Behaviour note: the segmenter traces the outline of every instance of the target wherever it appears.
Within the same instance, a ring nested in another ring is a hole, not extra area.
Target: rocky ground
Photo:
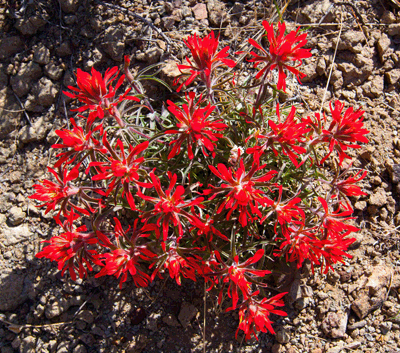
[[[124,54],[133,55],[133,65],[139,68],[150,63],[165,63],[160,75],[169,82],[178,74],[174,63],[187,54],[180,41],[195,30],[202,35],[213,29],[220,29],[222,41],[229,43],[234,51],[242,49],[246,39],[260,32],[262,19],[276,18],[275,5],[267,0],[230,2],[185,0],[163,1],[112,1],[135,12],[121,11],[90,0],[14,1],[0,7],[0,353],[69,352],[201,352],[203,348],[203,283],[186,282],[180,287],[171,280],[158,280],[146,289],[136,289],[130,281],[120,290],[114,277],[73,282],[60,276],[55,264],[34,258],[43,241],[56,233],[55,223],[28,199],[34,183],[46,176],[46,165],[51,165],[54,156],[49,147],[58,139],[55,130],[67,125],[70,100],[61,92],[74,83],[73,74],[78,67],[88,71],[93,66],[100,70],[121,64]],[[223,352],[400,352],[400,258],[399,249],[400,141],[397,136],[400,122],[400,14],[397,0],[343,1],[291,1],[283,15],[292,26],[301,25],[308,28],[313,57],[306,61],[304,70],[308,76],[301,85],[280,99],[301,103],[305,114],[319,109],[332,63],[333,69],[326,101],[338,98],[350,105],[364,108],[370,142],[354,160],[354,165],[369,172],[362,186],[369,195],[355,200],[356,222],[361,229],[351,252],[353,258],[328,276],[308,273],[307,267],[286,277],[288,318],[276,320],[277,335],[261,334],[258,341],[243,342],[241,334],[235,340],[235,332],[238,322],[237,313],[218,313],[212,300],[206,302],[206,352]],[[164,99],[164,90],[149,85],[152,96]],[[337,56],[333,58],[341,27]]]

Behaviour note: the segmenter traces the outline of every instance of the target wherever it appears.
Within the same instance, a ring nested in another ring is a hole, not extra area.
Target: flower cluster
[[[130,278],[138,287],[146,287],[157,276],[169,275],[179,286],[184,284],[183,279],[204,280],[220,306],[229,297],[225,310],[239,310],[239,328],[248,339],[262,332],[274,333],[270,314],[283,316],[287,313],[275,308],[284,306],[283,293],[268,298],[263,296],[272,268],[267,251],[280,261],[295,262],[299,269],[306,261],[326,273],[351,255],[346,252],[355,239],[350,235],[359,229],[353,225],[351,197],[366,195],[357,184],[367,175],[364,171],[353,172],[342,163],[350,158],[348,152],[367,142],[362,110],[346,109],[338,100],[330,105],[330,114],[317,114],[298,118],[295,107],[277,102],[277,95],[268,96],[266,85],[272,83],[269,72],[278,69],[277,90],[286,90],[288,72],[300,79],[304,76],[298,69],[303,60],[311,56],[309,49],[304,49],[307,34],[296,30],[285,34],[286,26],[280,22],[276,33],[272,24],[263,22],[269,47],[265,48],[253,39],[248,41],[259,53],[250,50],[248,62],[262,69],[249,81],[243,81],[239,71],[232,73],[226,68],[235,68],[235,60],[228,57],[229,46],[218,51],[219,38],[212,33],[202,39],[195,34],[184,40],[192,56],[177,67],[182,73],[178,92],[196,80],[199,84],[178,101],[167,100],[163,114],[150,106],[142,87],[129,69],[130,59],[125,57],[124,74],[118,79],[118,67],[107,70],[104,76],[93,68],[90,74],[77,70],[77,86],[64,93],[81,103],[77,116],[71,119],[72,128],[55,131],[62,141],[52,146],[59,151],[54,167],[48,169],[53,178],[34,185],[35,192],[30,198],[38,200],[47,213],[52,211],[61,230],[36,256],[57,262],[62,274],[68,272],[72,279],[87,277],[96,265],[101,268],[96,277],[109,275],[119,278],[121,288]],[[247,93],[256,87],[256,95]],[[136,109],[136,114],[125,114]]]

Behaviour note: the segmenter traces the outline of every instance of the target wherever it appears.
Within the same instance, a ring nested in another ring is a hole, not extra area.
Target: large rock
[[[362,31],[346,31],[341,37],[339,42],[338,49],[339,50],[348,50],[354,53],[359,53],[361,52],[363,47],[362,43],[365,42],[365,37]],[[334,39],[333,40],[335,46],[337,38],[336,38]]]
[[[385,75],[389,84],[393,85],[397,83],[399,81],[400,77],[400,69],[394,69],[390,71],[385,73]]]
[[[36,16],[31,16],[33,17],[25,18],[21,18],[16,21],[15,26],[15,27],[21,34],[26,35],[34,35],[46,22],[44,19]]]
[[[305,3],[301,8],[301,10],[297,19],[300,23],[318,23],[324,16],[324,23],[332,21],[332,15],[330,11],[328,11],[332,4],[329,0],[324,0],[316,1],[310,0]]]
[[[324,319],[321,326],[325,334],[333,338],[341,338],[345,336],[348,318],[348,314],[341,311],[336,312],[329,312]]]
[[[370,197],[369,200],[369,204],[372,205],[379,207],[381,207],[387,204],[387,196],[385,191],[382,187],[378,187],[375,191]]]
[[[10,311],[14,310],[28,299],[29,292],[32,288],[32,284],[30,280],[22,274],[18,274],[14,272],[7,270],[3,269],[0,274],[0,311]]]
[[[202,3],[197,3],[192,9],[195,19],[200,20],[207,19],[208,15],[207,11],[207,7],[206,5]]]
[[[33,59],[36,63],[44,65],[48,64],[50,61],[50,50],[46,47],[44,45],[40,45],[34,49]]]
[[[32,61],[31,62],[22,64],[21,67],[16,75],[11,77],[10,82],[13,90],[18,97],[21,97],[25,95],[30,91],[33,81],[38,79],[42,75],[42,71],[39,65]]]
[[[45,312],[45,314],[46,318],[51,319],[60,315],[64,312],[70,307],[69,303],[66,299],[62,298],[57,298],[51,303],[46,305]]]
[[[17,53],[22,50],[23,50],[24,46],[23,42],[19,36],[10,36],[12,37],[8,37],[0,39],[0,60],[3,60]]]
[[[180,313],[179,312],[178,318],[183,327],[185,328],[189,325],[191,320],[195,317],[198,311],[196,307],[193,305],[189,303],[185,302],[183,302],[181,306]]]
[[[57,87],[55,85],[52,81],[45,77],[42,77],[39,81],[37,85],[35,85],[35,94],[37,97],[37,103],[45,107],[52,105],[57,95],[58,91]]]
[[[391,42],[387,34],[383,33],[382,34],[380,38],[377,43],[377,47],[380,58],[383,63],[385,59],[385,53],[386,55],[390,46]]]
[[[59,1],[61,8],[64,12],[71,13],[75,12],[78,8],[79,4],[79,0],[59,0]]]
[[[3,245],[7,246],[11,246],[19,243],[23,241],[29,240],[32,235],[32,232],[31,232],[26,224],[21,225],[14,227],[8,227],[5,223],[0,230],[0,241]]]
[[[119,26],[112,26],[107,28],[105,34],[103,42],[103,48],[106,53],[114,60],[118,61],[122,61],[125,47],[124,39],[125,39],[124,29]]]
[[[7,87],[0,91],[0,139],[4,138],[11,132],[20,126],[22,117],[22,113],[21,108],[11,89]]]
[[[384,265],[377,265],[372,268],[372,272],[370,276],[369,276],[366,284],[366,288],[370,291],[369,292],[370,295],[374,295],[383,288],[389,285],[390,279],[393,273],[392,269]]]
[[[45,122],[43,116],[36,121],[36,122],[31,125],[27,125],[22,128],[19,133],[19,139],[21,143],[28,143],[36,141],[40,141],[44,139],[45,138],[48,131],[50,130],[51,126]]]
[[[376,98],[381,96],[383,91],[384,91],[384,75],[380,76],[369,77],[369,81],[363,84],[361,87],[365,95],[371,98]]]

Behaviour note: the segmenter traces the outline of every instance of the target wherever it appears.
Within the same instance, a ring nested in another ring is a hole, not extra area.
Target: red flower
[[[202,224],[192,228],[192,229],[197,228],[197,233],[198,237],[197,239],[202,235],[204,235],[208,245],[212,242],[214,234],[226,241],[229,241],[229,239],[212,225],[214,221],[212,218],[211,220],[209,215],[206,215],[206,222]]]
[[[320,271],[325,267],[324,274],[326,274],[330,268],[333,272],[332,264],[339,262],[344,263],[344,257],[351,258],[353,257],[345,252],[350,245],[357,240],[354,238],[346,238],[350,231],[342,234],[339,234],[328,230],[328,235],[326,239],[321,241],[321,246],[320,253],[323,258],[323,264]]]
[[[229,191],[224,200],[218,207],[217,213],[221,213],[224,207],[230,209],[227,215],[228,220],[235,209],[239,209],[239,222],[243,227],[247,225],[247,217],[251,220],[255,219],[254,215],[261,217],[261,213],[257,205],[271,205],[272,201],[265,196],[263,191],[254,187],[257,186],[263,186],[278,173],[275,171],[270,171],[262,176],[258,177],[253,177],[256,172],[266,167],[266,165],[260,166],[258,161],[254,161],[251,169],[246,175],[244,163],[242,158],[239,168],[234,172],[230,167],[228,170],[224,164],[218,164],[218,169],[210,165],[209,167],[214,174],[221,179],[227,182],[218,187],[210,185],[213,188],[204,190],[204,195],[212,195],[209,200],[214,199],[218,194]]]
[[[171,278],[175,279],[178,285],[181,285],[181,275],[194,281],[196,281],[196,270],[198,267],[196,260],[199,261],[200,259],[199,257],[193,258],[195,257],[188,257],[184,258],[177,252],[177,248],[171,247],[168,252],[168,255],[164,263],[164,267],[168,269]]]
[[[100,277],[106,275],[113,275],[118,278],[122,275],[120,282],[120,289],[127,278],[128,272],[131,274],[136,286],[145,287],[148,285],[150,278],[147,274],[140,270],[139,261],[142,260],[148,260],[157,256],[147,249],[146,245],[137,245],[137,240],[142,237],[146,237],[150,234],[144,234],[156,230],[155,227],[146,225],[139,229],[137,228],[138,220],[135,221],[131,236],[127,235],[130,233],[131,226],[126,230],[123,229],[119,220],[114,217],[115,224],[114,231],[115,238],[117,245],[112,244],[104,234],[98,238],[103,242],[103,246],[107,246],[112,250],[111,253],[106,253],[98,256],[105,262],[100,264],[104,266],[101,270],[95,277]]]
[[[330,213],[329,210],[328,205],[325,199],[318,197],[318,199],[321,203],[325,212],[319,212],[322,222],[323,227],[336,233],[349,232],[356,232],[360,230],[356,227],[345,223],[343,221],[354,219],[354,217],[349,217],[354,211],[350,208],[346,208],[340,213],[340,207],[335,211]]]
[[[33,186],[37,192],[28,197],[31,199],[35,199],[46,203],[44,203],[38,207],[47,206],[45,213],[47,214],[50,210],[55,210],[55,208],[59,203],[61,206],[60,212],[67,213],[67,205],[85,214],[89,215],[88,211],[77,206],[70,202],[70,198],[79,193],[80,191],[79,187],[73,186],[70,182],[79,177],[79,164],[69,172],[65,167],[63,169],[59,168],[57,172],[48,166],[48,171],[54,175],[57,182],[53,182],[45,179],[41,184],[36,184]]]
[[[281,316],[287,316],[286,312],[280,310],[276,310],[275,307],[280,307],[284,306],[283,300],[281,298],[288,293],[287,292],[279,294],[268,299],[264,297],[261,301],[254,298],[258,295],[260,291],[256,291],[251,297],[242,304],[239,309],[239,317],[240,323],[236,333],[236,338],[239,329],[244,331],[246,339],[251,339],[251,334],[258,340],[257,336],[258,332],[269,332],[275,335],[275,331],[272,327],[272,322],[269,318],[270,313]]]
[[[231,265],[227,265],[222,259],[218,251],[215,251],[216,258],[218,259],[219,263],[223,268],[213,273],[209,273],[208,276],[218,276],[223,284],[229,283],[228,291],[228,295],[232,300],[232,306],[229,310],[235,309],[239,298],[238,288],[240,290],[245,301],[249,298],[251,289],[251,284],[254,283],[254,277],[263,277],[272,272],[268,270],[259,270],[249,267],[260,260],[264,255],[264,249],[259,249],[254,255],[242,263],[239,263],[239,256],[237,255],[234,257]],[[220,290],[218,303],[221,304],[224,287]]]
[[[279,250],[274,251],[274,256],[280,256],[285,253],[287,262],[297,262],[297,268],[300,268],[306,259],[311,260],[312,268],[315,264],[319,265],[320,250],[322,246],[321,240],[316,235],[315,229],[306,229],[304,223],[296,222],[282,228],[284,239]]]
[[[278,91],[281,89],[286,90],[286,75],[284,69],[289,71],[296,75],[297,79],[305,77],[305,74],[300,72],[297,68],[301,64],[303,59],[311,57],[310,49],[303,49],[307,42],[306,38],[307,34],[299,34],[299,28],[295,31],[291,31],[289,34],[285,35],[286,26],[285,23],[278,23],[278,30],[275,36],[273,24],[269,24],[267,21],[263,21],[263,25],[266,31],[266,36],[270,45],[268,51],[251,38],[248,40],[251,45],[262,51],[263,55],[259,55],[252,51],[250,54],[254,57],[248,60],[254,63],[254,67],[257,67],[260,63],[264,63],[267,65],[260,70],[256,76],[257,79],[261,77],[264,73],[267,73],[277,67],[279,74],[277,86]],[[300,63],[296,66],[293,66],[297,60]]]
[[[198,76],[200,76],[201,80],[205,83],[208,89],[211,90],[213,83],[210,75],[219,67],[225,65],[229,67],[234,67],[235,63],[233,60],[227,59],[229,46],[227,46],[217,53],[219,42],[219,37],[215,38],[214,32],[211,32],[210,34],[202,39],[195,34],[188,37],[185,43],[190,50],[193,57],[193,64],[187,56],[186,59],[188,65],[178,65],[178,69],[181,70],[189,69],[191,74],[189,78],[180,85],[177,89],[178,93],[184,84],[189,85]]]
[[[344,180],[341,180],[335,181],[334,186],[339,192],[341,194],[345,195],[346,197],[349,196],[364,196],[368,195],[367,193],[363,192],[359,186],[358,186],[354,184],[364,179],[367,174],[367,171],[359,171],[353,176],[351,176]],[[359,175],[362,173],[361,177]]]
[[[57,236],[52,237],[49,241],[43,241],[51,244],[47,246],[40,252],[36,254],[36,258],[43,258],[44,257],[58,262],[58,269],[62,271],[61,275],[63,275],[68,268],[71,277],[75,282],[76,278],[75,270],[79,273],[79,277],[83,279],[87,274],[84,263],[91,272],[92,267],[89,261],[97,263],[96,256],[97,254],[95,250],[90,250],[88,246],[97,243],[97,240],[94,233],[82,233],[87,231],[86,226],[75,228],[73,222],[80,217],[72,211],[71,211],[65,221],[62,224],[57,217],[55,219],[59,225],[63,228],[64,232]]]
[[[153,210],[144,212],[141,216],[142,218],[142,222],[147,222],[150,218],[155,217],[157,218],[157,224],[160,228],[162,222],[163,232],[163,241],[162,245],[165,252],[166,243],[168,235],[169,225],[171,224],[178,227],[179,235],[178,239],[183,236],[182,218],[186,218],[193,226],[200,226],[203,224],[196,215],[190,214],[184,210],[186,208],[196,206],[202,207],[201,203],[204,199],[202,197],[186,201],[182,198],[185,192],[183,185],[178,185],[173,192],[177,179],[177,175],[175,174],[168,173],[168,175],[170,182],[168,189],[164,192],[159,179],[153,172],[150,172],[152,183],[159,197],[153,197],[145,195],[139,190],[137,194],[139,197],[154,204]]]
[[[306,124],[302,122],[300,124],[294,120],[296,110],[294,106],[292,106],[291,110],[285,121],[281,123],[281,119],[279,109],[279,104],[277,104],[276,112],[278,117],[278,124],[271,120],[268,121],[269,126],[272,130],[272,131],[264,135],[257,134],[256,137],[260,139],[267,139],[267,142],[260,147],[248,148],[247,153],[256,153],[256,158],[258,153],[265,151],[270,146],[277,157],[278,153],[274,146],[275,142],[281,146],[283,154],[288,156],[292,162],[296,167],[300,166],[296,159],[295,151],[298,154],[305,153],[306,149],[303,147],[298,145],[298,143],[303,142],[304,135],[310,130],[306,128]]]
[[[277,216],[277,221],[275,224],[275,231],[276,233],[277,222],[282,226],[290,223],[294,220],[304,219],[305,217],[304,211],[297,206],[298,203],[302,201],[300,197],[293,198],[285,202],[282,202],[282,193],[283,189],[282,184],[278,186],[279,191],[279,195],[277,200],[271,205],[272,211],[262,218],[260,224],[264,221],[269,217],[272,212],[275,212]]]
[[[146,187],[150,185],[148,184],[140,182],[138,171],[145,158],[143,157],[138,157],[148,146],[149,142],[146,141],[134,147],[129,146],[129,154],[126,156],[123,144],[121,140],[117,140],[117,145],[119,149],[119,154],[112,148],[107,140],[106,133],[103,136],[103,144],[110,154],[107,162],[91,162],[89,166],[99,167],[101,172],[98,174],[93,176],[91,180],[111,180],[106,193],[107,197],[113,190],[117,193],[120,186],[123,188],[122,197],[125,196],[131,208],[136,209],[134,199],[131,192],[131,183],[133,182],[138,185]]]
[[[131,100],[139,102],[140,100],[136,97],[127,95],[132,88],[128,88],[120,97],[116,98],[116,92],[123,82],[125,78],[123,74],[117,82],[115,88],[112,87],[112,83],[120,73],[117,67],[113,67],[112,69],[107,69],[103,79],[101,74],[92,67],[91,74],[90,74],[83,71],[78,68],[77,73],[77,82],[78,88],[71,86],[67,87],[75,93],[72,93],[64,91],[67,96],[74,99],[76,98],[85,105],[75,110],[81,112],[88,110],[95,110],[101,120],[104,116],[105,112],[107,112],[118,120],[120,118],[116,106],[123,100]]]
[[[183,110],[179,108],[171,101],[166,101],[169,104],[168,109],[176,118],[179,122],[177,125],[178,129],[169,130],[164,133],[167,134],[177,134],[180,136],[169,144],[174,146],[168,156],[169,159],[180,153],[182,142],[187,141],[188,154],[189,159],[193,159],[193,147],[199,145],[200,145],[204,154],[208,156],[205,150],[206,149],[212,152],[213,158],[215,155],[214,151],[215,143],[223,134],[213,132],[213,130],[220,131],[224,130],[228,126],[222,122],[222,119],[211,121],[207,120],[209,116],[216,107],[209,104],[204,108],[200,108],[199,105],[201,103],[202,97],[196,104],[194,103],[195,95],[194,91],[185,96],[188,103],[183,105]]]
[[[340,166],[345,158],[351,158],[345,152],[348,147],[353,148],[360,148],[361,146],[357,144],[357,142],[368,143],[368,139],[364,135],[369,134],[368,130],[363,128],[364,111],[358,110],[354,112],[352,107],[348,108],[342,117],[342,113],[344,106],[340,101],[335,101],[334,109],[330,103],[330,109],[333,120],[327,130],[323,130],[321,138],[314,141],[313,144],[320,142],[329,142],[329,153],[321,160],[321,164],[329,157],[333,150],[335,150],[339,153]]]
[[[63,144],[56,144],[52,145],[52,148],[67,148],[70,150],[59,154],[55,157],[59,158],[55,165],[56,168],[60,166],[67,161],[67,164],[74,162],[76,158],[80,153],[84,151],[97,150],[106,153],[105,149],[100,144],[97,140],[93,138],[92,133],[93,131],[84,132],[83,128],[77,125],[74,119],[72,117],[70,120],[73,126],[73,130],[62,129],[64,130],[55,130],[56,134],[63,140]]]

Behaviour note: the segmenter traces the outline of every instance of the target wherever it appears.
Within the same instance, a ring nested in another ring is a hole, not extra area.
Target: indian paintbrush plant
[[[71,129],[56,130],[61,142],[51,146],[59,151],[54,168],[48,168],[54,178],[33,186],[36,191],[30,198],[40,200],[46,212],[55,211],[55,220],[61,229],[36,256],[56,261],[62,273],[68,272],[73,280],[85,277],[95,268],[100,268],[95,277],[112,275],[120,279],[120,286],[131,276],[136,286],[145,287],[157,277],[171,276],[180,286],[182,277],[195,281],[201,278],[220,305],[229,298],[229,310],[239,310],[239,330],[243,330],[247,340],[261,332],[274,332],[270,314],[286,316],[282,310],[284,293],[267,297],[266,281],[278,257],[300,268],[306,261],[326,274],[337,263],[351,257],[346,251],[355,240],[350,234],[359,230],[349,222],[353,212],[350,197],[365,195],[357,183],[367,175],[364,171],[352,172],[347,151],[368,142],[363,124],[363,111],[346,108],[340,101],[330,102],[330,113],[316,113],[300,118],[296,113],[296,107],[278,103],[278,93],[289,84],[288,73],[294,74],[299,81],[304,75],[299,69],[303,59],[311,57],[310,49],[305,49],[308,35],[297,30],[286,33],[285,23],[274,25],[264,21],[266,47],[252,39],[247,40],[254,49],[249,52],[229,53],[229,46],[218,51],[219,37],[212,33],[202,39],[195,34],[183,41],[191,53],[184,65],[177,64],[182,74],[174,83],[182,94],[180,101],[166,101],[164,113],[157,112],[145,96],[140,81],[130,70],[130,58],[126,57],[122,76],[116,66],[103,75],[94,69],[89,73],[77,70],[77,86],[63,93],[81,103],[74,118],[70,119]],[[254,67],[244,74],[238,70],[234,58],[243,54]]]

